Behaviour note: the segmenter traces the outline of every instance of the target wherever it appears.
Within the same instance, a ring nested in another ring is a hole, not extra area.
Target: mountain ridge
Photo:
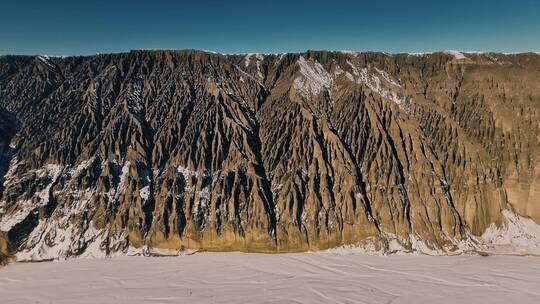
[[[422,55],[309,51],[303,53],[224,55],[192,50],[134,51],[123,53],[68,57],[0,56],[0,141],[2,186],[0,190],[0,251],[27,259],[62,258],[84,254],[90,248],[106,254],[144,247],[277,252],[316,250],[351,244],[370,244],[387,251],[395,241],[405,250],[460,250],[461,242],[480,237],[492,223],[504,223],[504,210],[540,221],[538,164],[533,155],[539,148],[538,123],[540,56],[532,53],[513,55],[486,53],[440,52]]]
[[[513,55],[540,54],[540,51],[536,51],[532,50],[509,52],[485,50],[486,51],[477,51],[458,50],[444,49],[432,51],[388,52],[373,50],[340,50],[318,49],[309,49],[302,51],[268,52],[254,52],[250,51],[242,52],[222,52],[204,49],[184,48],[173,48],[169,49],[165,48],[151,48],[149,49],[133,49],[115,52],[99,52],[87,54],[57,55],[53,55],[44,53],[28,54],[0,54],[0,57],[10,56],[14,57],[19,56],[37,57],[38,56],[57,58],[88,57],[103,55],[126,54],[133,52],[177,52],[192,51],[226,56],[243,55],[251,55],[258,54],[267,56],[270,55],[295,54],[304,54],[308,52],[321,52],[336,53],[351,54],[374,53],[389,55],[429,55],[442,53],[457,52],[465,54],[479,55],[486,54],[496,54],[509,56]]]

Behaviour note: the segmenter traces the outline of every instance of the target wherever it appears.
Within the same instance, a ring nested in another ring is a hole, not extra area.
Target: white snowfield
[[[341,254],[322,252],[318,253],[277,254],[205,253],[175,257],[120,257],[105,259],[77,259],[60,262],[26,263],[16,263],[0,269],[0,302],[4,304],[15,303],[249,303],[487,303],[540,303],[540,258],[531,256],[451,256],[403,255],[375,256],[355,253]]]

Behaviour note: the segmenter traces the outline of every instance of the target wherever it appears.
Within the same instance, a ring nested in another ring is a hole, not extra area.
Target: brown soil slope
[[[405,247],[413,247],[415,239],[424,241],[429,247],[452,251],[458,241],[481,234],[490,223],[500,221],[505,208],[540,223],[540,55],[532,53],[509,55],[491,53],[458,55],[445,52],[421,55],[370,53],[313,52],[270,55],[224,55],[187,50],[183,51],[133,51],[129,53],[82,57],[2,56],[0,64],[0,255],[26,250],[38,257],[61,257],[78,255],[89,249],[110,253],[144,245],[162,248],[194,248],[272,252],[322,249],[343,244],[369,243],[384,249],[391,238]]]

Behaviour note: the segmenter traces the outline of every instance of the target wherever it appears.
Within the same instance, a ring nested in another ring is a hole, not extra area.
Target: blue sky
[[[477,0],[429,1],[419,0],[353,1],[337,0],[287,1],[283,0],[249,1],[204,0],[188,1],[87,0],[83,1],[69,0],[22,0],[14,1],[0,0],[0,54],[34,54],[71,55],[126,51],[132,49],[162,48],[169,49],[194,48],[228,53],[243,52],[266,52],[301,51],[309,49],[350,50],[371,50],[391,52],[413,52],[452,49],[463,50],[484,50],[509,52],[528,51],[540,51],[540,0]]]

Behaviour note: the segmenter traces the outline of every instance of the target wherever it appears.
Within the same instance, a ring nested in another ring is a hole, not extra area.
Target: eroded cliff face
[[[493,223],[502,223],[505,209],[540,223],[540,55],[531,53],[511,55],[446,52],[417,55],[402,54],[321,52],[269,55],[224,55],[187,50],[183,51],[133,51],[129,53],[82,57],[0,56],[0,255],[17,254],[18,259],[41,259],[126,252],[130,248],[191,248],[275,252],[322,249],[346,244],[369,245],[381,250],[426,248],[452,252],[484,232]]]

